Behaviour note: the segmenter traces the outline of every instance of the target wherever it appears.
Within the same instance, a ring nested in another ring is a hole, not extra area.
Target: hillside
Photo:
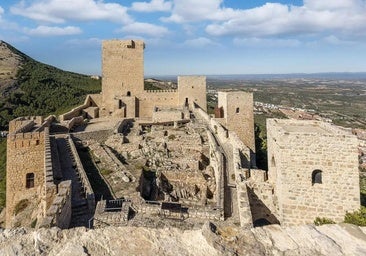
[[[61,70],[52,66],[41,63],[31,58],[3,41],[0,41],[0,130],[6,130],[10,120],[19,116],[30,115],[42,115],[57,114],[67,110],[83,102],[86,94],[97,93],[101,90],[101,81],[90,77],[90,76],[78,74]]]
[[[27,115],[42,115],[57,114],[65,111],[83,102],[86,94],[97,93],[101,90],[101,81],[88,76],[64,71],[54,67],[38,62],[5,42],[0,41],[0,131],[7,130],[9,121],[17,117]],[[5,204],[5,183],[6,143],[5,139],[0,139],[0,212]]]

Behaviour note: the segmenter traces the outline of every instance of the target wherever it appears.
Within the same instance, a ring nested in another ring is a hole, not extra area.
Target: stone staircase
[[[68,140],[68,137],[64,136],[59,136],[56,140],[59,153],[63,157],[60,160],[60,164],[63,174],[63,179],[72,181],[72,212],[70,228],[73,227],[83,226],[88,227],[88,221],[91,217],[85,192],[78,170],[77,165]]]

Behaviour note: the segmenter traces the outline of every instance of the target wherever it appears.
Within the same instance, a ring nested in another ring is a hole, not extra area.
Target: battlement
[[[131,49],[135,49],[139,48],[141,49],[145,49],[145,43],[141,40],[124,40],[115,39],[111,40],[105,40],[102,42],[103,48],[108,47],[126,48]]]
[[[150,93],[176,93],[178,92],[177,89],[168,89],[166,90],[146,90],[143,92]]]

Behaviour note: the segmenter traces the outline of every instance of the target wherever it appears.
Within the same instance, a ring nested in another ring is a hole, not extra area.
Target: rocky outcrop
[[[275,225],[245,230],[238,227],[217,227],[211,223],[206,223],[202,229],[190,230],[182,230],[174,228],[168,228],[156,229],[140,227],[109,227],[101,229],[89,230],[82,228],[63,230],[56,228],[35,230],[22,228],[0,231],[0,255],[140,255],[366,255],[366,229],[347,224],[333,225],[327,225],[316,227],[311,225],[285,228]]]

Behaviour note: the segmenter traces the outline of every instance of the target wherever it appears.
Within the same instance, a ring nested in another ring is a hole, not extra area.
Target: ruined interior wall
[[[182,111],[178,110],[159,110],[153,112],[152,121],[155,122],[163,122],[174,121],[178,121],[184,119],[184,115]]]
[[[155,105],[156,106],[166,106],[168,107],[173,106],[177,107],[178,105],[178,94],[176,90],[162,90],[160,91],[145,91],[139,95],[138,99],[139,117],[146,117],[151,118],[154,110]]]
[[[357,137],[328,132],[320,134],[319,133],[293,132],[284,132],[276,126],[276,120],[267,120],[268,142],[269,179],[274,185],[275,189],[275,193],[279,201],[279,219],[282,225],[295,225],[299,224],[312,223],[316,217],[326,217],[332,219],[337,222],[343,221],[345,213],[357,210],[360,206],[359,176],[358,172]],[[312,172],[315,170],[322,170],[322,184],[312,184]]]
[[[71,180],[67,180],[59,183],[58,188],[58,192],[51,203],[47,211],[45,216],[40,223],[38,227],[40,228],[44,227],[45,228],[49,228],[53,226],[56,226],[63,229],[68,228],[70,224],[71,220],[72,211],[71,202],[71,193],[72,185]]]
[[[179,102],[179,106],[183,106],[185,103],[187,98],[188,99],[188,103],[190,107],[194,103],[198,104],[204,111],[207,111],[206,87],[206,77],[204,76],[178,76],[178,84]]]
[[[241,158],[239,154],[239,149],[234,147],[233,152],[233,160],[236,188],[236,190],[237,194],[232,196],[237,196],[238,208],[239,214],[240,226],[248,228],[253,226],[253,222],[250,204],[249,197],[247,190],[247,186],[245,182],[245,178],[247,169],[241,167]]]
[[[83,115],[83,110],[89,107],[94,106],[95,106],[95,104],[90,96],[88,95],[85,100],[83,104],[76,107],[69,111],[65,113],[60,115],[59,118],[60,121],[64,121],[69,120],[75,117],[77,117]]]
[[[107,40],[102,42],[102,91],[103,103],[107,110],[108,111],[114,111],[114,104],[113,100],[121,97],[122,96],[127,96],[128,92],[132,96],[140,95],[144,89],[144,55],[143,55],[145,44],[140,40]]]
[[[42,195],[45,176],[44,168],[45,154],[45,139],[44,132],[38,132],[34,133],[26,133],[12,134],[8,135],[7,146],[7,173],[6,180],[7,178],[6,187],[6,227],[12,227],[14,223],[13,222],[14,211],[16,206],[22,199],[35,200],[40,199],[41,195]],[[34,173],[34,187],[30,188],[26,188],[26,173]]]
[[[240,91],[233,92],[218,92],[218,107],[223,108],[224,116],[226,120],[226,128],[237,133],[237,134],[247,147],[249,147],[252,152],[255,152],[254,126],[253,103],[253,94],[251,93]]]

